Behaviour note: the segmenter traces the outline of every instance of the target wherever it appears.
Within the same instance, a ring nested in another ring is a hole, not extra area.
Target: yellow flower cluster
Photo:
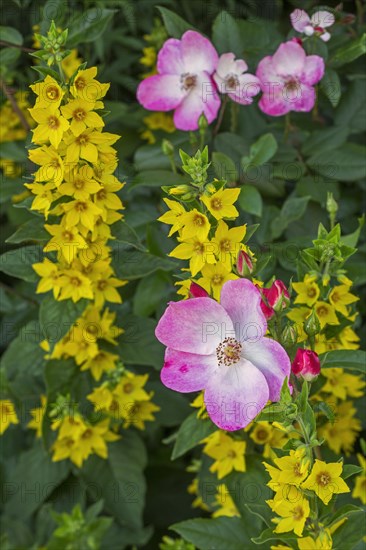
[[[209,468],[212,473],[216,473],[219,480],[226,476],[233,471],[245,472],[246,470],[245,460],[246,442],[242,440],[235,440],[231,437],[221,430],[218,430],[203,440],[205,444],[203,451],[204,454],[215,460]]]
[[[119,356],[103,349],[103,342],[116,345],[118,336],[123,333],[123,329],[119,328],[113,324],[116,316],[115,313],[109,312],[107,307],[102,313],[99,308],[95,306],[89,305],[84,312],[81,318],[79,318],[69,331],[60,341],[56,343],[52,351],[47,340],[42,343],[43,348],[50,353],[45,357],[48,359],[64,359],[73,358],[82,371],[90,371],[94,379],[98,381],[102,375],[115,369]]]
[[[103,131],[104,121],[96,111],[103,108],[102,98],[109,88],[109,84],[101,84],[95,78],[98,69],[94,68],[78,71],[72,82],[67,86],[61,87],[57,81],[48,75],[43,82],[31,86],[37,97],[35,107],[29,111],[38,124],[33,131],[32,142],[40,146],[29,151],[29,158],[41,167],[34,173],[34,183],[25,184],[35,196],[31,208],[43,214],[47,220],[49,215],[58,218],[58,223],[46,224],[45,228],[51,237],[45,248],[45,252],[56,252],[57,262],[45,258],[43,262],[34,264],[34,269],[41,278],[36,292],[52,291],[56,300],[72,299],[75,303],[82,298],[92,299],[97,307],[102,307],[105,301],[118,303],[122,301],[116,288],[125,284],[115,277],[111,266],[110,249],[106,243],[112,237],[110,226],[123,217],[119,210],[124,208],[116,192],[124,186],[113,174],[117,165],[116,151],[112,146],[120,137]]]
[[[116,278],[111,263],[111,249],[107,242],[113,238],[110,226],[122,218],[123,205],[117,193],[123,186],[114,175],[117,165],[117,156],[113,144],[119,139],[118,135],[103,132],[104,122],[99,111],[104,107],[102,100],[110,85],[98,82],[96,67],[76,70],[70,63],[74,74],[67,84],[50,76],[30,87],[37,96],[35,106],[29,110],[37,125],[33,131],[32,142],[38,146],[29,151],[29,159],[40,167],[34,174],[34,182],[25,186],[35,195],[31,208],[43,214],[47,222],[44,227],[51,236],[43,250],[51,256],[32,266],[40,278],[37,293],[52,292],[56,301],[88,299],[89,304],[64,337],[52,347],[47,339],[41,344],[48,359],[73,359],[82,371],[89,371],[95,380],[100,380],[103,374],[116,370],[118,355],[109,351],[108,345],[117,345],[117,338],[123,331],[114,324],[116,315],[104,307],[106,302],[121,303],[121,297],[117,289],[126,283]],[[64,416],[52,422],[52,429],[58,432],[52,448],[54,461],[69,459],[79,467],[94,452],[103,458],[107,458],[107,443],[120,438],[110,430],[111,419],[103,415],[102,421],[91,422],[78,413]],[[44,397],[40,407],[31,411],[32,419],[28,425],[39,437],[42,433],[42,420],[46,404]]]
[[[233,271],[239,250],[248,250],[242,242],[246,233],[246,225],[230,228],[224,219],[234,220],[240,214],[234,205],[240,193],[240,189],[209,189],[207,185],[205,192],[199,198],[200,208],[193,208],[187,211],[185,206],[176,200],[163,199],[169,209],[158,220],[172,226],[168,236],[178,232],[179,245],[168,255],[172,257],[184,260],[189,260],[189,272],[194,281],[219,301],[222,286],[226,281],[239,278]],[[189,294],[191,279],[176,283],[181,286],[178,293],[187,298]],[[174,187],[169,193],[175,194]]]
[[[19,141],[25,139],[27,135],[27,131],[19,117],[18,113],[16,113],[11,102],[8,100],[3,103],[0,109],[0,118],[1,122],[0,129],[0,143]],[[31,117],[28,111],[29,106],[28,99],[28,94],[23,92],[17,92],[13,98],[26,123],[30,127],[34,126],[34,122]],[[1,157],[0,162],[0,167],[3,171],[4,176],[8,178],[14,178],[19,177],[22,171],[21,167],[15,161]]]
[[[275,493],[273,499],[266,501],[276,516],[272,521],[276,524],[275,533],[283,533],[293,531],[298,537],[302,536],[306,521],[311,512],[310,503],[306,492],[314,493],[327,506],[334,495],[351,491],[341,476],[343,468],[342,463],[327,463],[316,459],[312,469],[304,451],[299,449],[281,458],[274,459],[275,466],[264,463],[265,467],[271,478],[268,485]]]
[[[148,141],[149,144],[155,144],[156,140],[153,130],[161,130],[167,133],[173,133],[176,129],[174,125],[173,119],[172,115],[164,112],[154,112],[154,113],[143,118],[146,128],[141,134],[142,138]]]
[[[19,422],[14,405],[11,400],[7,399],[3,399],[5,400],[0,400],[0,434],[1,436],[8,428],[11,424],[18,424]]]
[[[288,440],[288,433],[275,426],[275,423],[271,424],[270,422],[261,421],[251,423],[247,428],[247,430],[251,429],[250,438],[258,445],[263,445],[263,457],[273,459],[277,456],[273,449],[282,449]]]
[[[108,452],[106,442],[112,442],[117,440],[121,437],[109,430],[110,419],[106,419],[93,425],[82,417],[78,412],[71,415],[67,415],[60,419],[56,420],[52,423],[52,430],[58,430],[58,436],[52,447],[53,453],[52,460],[55,462],[69,458],[74,464],[80,468],[85,460],[94,453],[104,459],[108,457]]]
[[[340,368],[333,368],[329,369],[324,369],[321,374],[325,379],[325,383],[313,397],[314,401],[323,401],[327,403],[332,410],[336,420],[333,423],[329,421],[319,425],[319,435],[324,438],[327,444],[335,453],[339,454],[342,450],[348,455],[352,452],[354,444],[362,427],[361,421],[355,417],[357,410],[354,406],[354,402],[347,398],[359,398],[364,394],[363,390],[366,385],[361,376],[349,373]]]
[[[148,375],[137,375],[125,369],[124,370],[117,383],[108,381],[96,388],[87,397],[94,405],[95,411],[102,412],[115,422],[122,423],[124,428],[133,426],[141,430],[145,429],[145,422],[154,420],[153,413],[159,411],[160,407],[151,402],[153,396],[153,392],[148,393],[144,388],[148,379]]]
[[[315,275],[306,274],[302,282],[292,283],[293,288],[297,294],[293,304],[300,304],[286,315],[295,323],[299,336],[299,342],[304,341],[307,337],[303,329],[303,323],[310,315],[313,308],[319,320],[321,331],[316,337],[314,350],[319,354],[332,350],[341,349],[358,349],[359,338],[351,327],[357,315],[351,305],[360,299],[349,291],[353,282],[345,276],[340,277],[339,283],[331,288],[319,281]]]

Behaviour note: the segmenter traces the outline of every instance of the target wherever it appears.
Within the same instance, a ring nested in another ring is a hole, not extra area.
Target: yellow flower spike
[[[67,263],[71,263],[77,255],[78,250],[87,248],[87,244],[76,228],[71,227],[68,229],[62,225],[46,225],[44,227],[52,236],[51,240],[47,243],[43,249],[46,252],[57,251],[62,255]]]
[[[316,282],[316,277],[307,275],[305,275],[303,282],[293,282],[292,285],[293,289],[296,291],[297,295],[294,301],[296,303],[305,304],[310,307],[315,304],[319,297],[320,293],[319,287]]]
[[[291,485],[300,486],[301,484],[307,477],[309,472],[309,461],[304,460],[304,452],[301,450],[291,450],[289,456],[284,456],[281,458],[274,459],[275,464],[281,471],[278,477],[278,481],[284,484],[286,483]]]
[[[349,286],[345,285],[340,285],[333,288],[329,295],[329,302],[332,304],[336,311],[338,311],[348,318],[348,311],[347,306],[359,300],[358,297],[349,292]]]
[[[33,418],[28,422],[27,427],[36,430],[36,437],[41,439],[42,435],[42,426],[44,414],[46,410],[47,400],[46,395],[41,395],[41,406],[35,409],[31,409],[30,413]]]
[[[225,266],[220,263],[213,265],[209,264],[205,264],[201,270],[202,276],[196,283],[202,286],[207,292],[212,294],[215,300],[219,300],[221,292],[221,289],[224,283],[229,280],[234,280],[238,278],[238,277],[229,271]]]
[[[352,494],[352,498],[359,498],[364,505],[366,504],[366,458],[359,453],[358,452],[357,457],[360,465],[364,471],[355,478],[355,485]]]
[[[53,146],[44,145],[35,149],[30,149],[28,155],[31,161],[41,166],[34,175],[34,181],[37,183],[50,182],[57,188],[63,180],[64,174],[64,164],[62,158]]]
[[[59,193],[64,195],[71,196],[78,200],[85,201],[89,200],[91,195],[96,193],[101,189],[101,185],[94,178],[94,173],[92,168],[86,164],[85,165],[68,169],[65,174],[65,182],[58,189]]]
[[[215,460],[213,464],[210,467],[210,471],[214,473],[217,472],[217,476],[219,480],[226,476],[232,471],[246,472],[245,459],[246,441],[236,441],[221,431],[216,431],[213,435],[206,438],[206,444],[203,450],[204,453]]]
[[[184,240],[195,237],[201,241],[205,241],[207,239],[209,231],[211,226],[207,217],[196,209],[192,210],[181,215],[181,219],[183,227],[181,234],[181,238]]]
[[[55,299],[58,299],[61,290],[61,286],[59,283],[60,278],[63,272],[60,270],[58,265],[52,262],[48,258],[44,258],[43,262],[33,264],[33,269],[41,278],[38,284],[36,292],[39,293],[43,293],[52,290]]]
[[[0,400],[0,435],[2,435],[8,428],[11,424],[20,424],[13,404],[8,398],[4,400]]]
[[[95,78],[97,74],[97,67],[92,67],[84,70],[79,70],[74,79],[74,81],[70,88],[70,92],[75,98],[79,98],[83,100],[92,102],[100,99],[105,96],[110,86],[109,82],[105,84],[99,82]]]
[[[92,230],[97,218],[102,214],[102,210],[95,205],[91,200],[79,201],[81,200],[76,200],[63,204],[63,209],[66,215],[65,218],[65,224],[66,228],[71,228],[79,224],[79,223],[86,227],[87,229]]]
[[[322,375],[326,378],[327,382],[321,389],[321,391],[329,393],[340,399],[344,400],[347,396],[356,398],[363,396],[363,389],[366,385],[366,382],[363,381],[361,377],[353,374],[345,373],[343,369],[339,368],[331,368],[322,370]]]
[[[158,221],[172,226],[169,232],[168,237],[172,236],[176,231],[180,230],[183,225],[182,216],[186,211],[184,207],[179,202],[165,198],[164,201],[167,206],[168,206],[169,210],[159,217]]]
[[[315,311],[319,319],[320,324],[322,329],[326,325],[338,325],[339,321],[335,312],[335,308],[331,305],[323,301],[318,301],[315,306]]]
[[[273,510],[280,518],[278,521],[274,532],[281,533],[292,531],[301,538],[306,521],[310,514],[310,506],[308,500],[303,496],[298,497],[300,498],[288,500],[283,498],[277,502],[273,502]]]
[[[59,277],[57,281],[61,289],[59,295],[57,299],[61,300],[70,299],[74,302],[76,302],[82,298],[93,299],[94,296],[93,293],[90,280],[79,272],[75,270],[70,269],[67,270]]]
[[[232,219],[238,217],[239,213],[234,204],[238,198],[240,193],[240,189],[221,189],[209,197],[205,195],[201,196],[201,200],[205,205],[215,219],[219,220],[223,218],[228,218]]]
[[[180,243],[174,250],[169,253],[169,256],[180,259],[190,259],[190,269],[192,276],[195,276],[202,268],[206,263],[214,264],[216,261],[214,253],[214,247],[210,241],[208,240],[202,242],[197,238],[191,238],[193,239],[188,239]]]
[[[36,84],[29,86],[32,90],[37,96],[35,107],[40,108],[47,109],[51,105],[55,106],[58,108],[64,95],[64,91],[63,91],[58,83],[55,79],[48,75],[47,75],[44,81],[35,83]]]
[[[104,372],[109,372],[115,369],[119,356],[103,350],[98,350],[98,352],[95,356],[90,358],[81,365],[81,371],[90,370],[93,377],[96,381],[99,381]]]
[[[339,455],[343,450],[347,456],[352,452],[354,444],[362,428],[362,424],[360,420],[354,417],[358,410],[353,405],[353,401],[346,401],[336,405],[335,406],[334,401],[329,403],[333,410],[336,418],[336,420],[333,424],[329,422],[319,427],[319,436],[324,438],[330,449]]]
[[[103,119],[94,110],[96,107],[95,102],[87,99],[76,99],[70,101],[65,105],[61,107],[61,112],[65,119],[71,119],[70,126],[71,131],[77,138],[81,134],[88,128],[95,128],[99,129],[105,126]]]
[[[219,261],[230,271],[234,262],[236,262],[238,251],[244,248],[242,241],[246,233],[246,225],[229,229],[228,225],[222,220],[220,220],[217,227],[214,238],[213,237],[212,242],[215,246],[215,253]],[[207,263],[213,263],[212,261]]]
[[[154,421],[155,419],[152,413],[160,411],[160,407],[149,401],[136,401],[132,406],[128,407],[125,413],[126,420],[123,426],[127,428],[132,425],[141,430],[145,430],[145,421]]]
[[[32,141],[34,143],[43,145],[49,142],[57,149],[65,133],[69,128],[69,122],[61,115],[57,106],[52,104],[45,109],[36,107],[29,109],[29,111],[32,117],[38,124],[35,129],[32,130],[33,134]]]
[[[316,458],[314,465],[310,474],[306,481],[302,483],[302,488],[314,491],[318,497],[322,500],[324,504],[328,504],[332,498],[334,494],[350,492],[349,488],[343,479],[340,477],[342,472],[343,467],[342,463],[326,463],[317,459]]]
[[[220,508],[213,513],[212,516],[214,518],[223,516],[232,517],[241,516],[234,502],[226,485],[221,483],[217,488],[216,503]]]

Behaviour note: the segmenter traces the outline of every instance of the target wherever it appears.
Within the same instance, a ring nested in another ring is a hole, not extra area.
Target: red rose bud
[[[296,43],[300,45],[301,47],[303,43],[303,42],[301,38],[297,37],[293,37],[291,40],[291,41]]]
[[[274,314],[275,313],[272,307],[269,306],[268,301],[268,294],[270,290],[271,289],[261,288],[260,290],[262,295],[262,299],[260,305],[261,308],[266,318],[266,319],[270,319]]]
[[[248,254],[243,250],[240,250],[238,253],[236,265],[237,270],[238,274],[242,277],[246,277],[250,275],[253,271],[253,264],[252,260]]]
[[[192,281],[190,287],[189,292],[192,298],[206,297],[210,296],[209,295],[206,290],[196,283]]]
[[[287,289],[284,283],[280,280],[275,280],[270,288],[262,288],[261,291],[263,298],[261,304],[261,308],[263,312],[267,319],[269,319],[273,316],[275,312],[278,312],[287,307],[290,297]]]
[[[299,348],[292,364],[292,370],[293,374],[299,378],[301,377],[307,381],[311,381],[315,379],[319,374],[321,369],[320,362],[318,355],[314,352],[310,350],[306,349]]]
[[[275,280],[272,285],[268,291],[266,298],[269,306],[273,308],[274,311],[280,311],[285,308],[286,308],[288,304],[290,299],[289,294],[287,288],[284,283],[280,280]]]

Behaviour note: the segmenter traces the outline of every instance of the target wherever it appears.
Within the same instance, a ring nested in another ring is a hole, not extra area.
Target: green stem
[[[66,81],[65,75],[62,67],[62,63],[60,61],[56,63],[59,71],[62,82],[63,85]]]
[[[217,123],[213,131],[213,136],[215,137],[217,134],[221,126],[227,103],[228,103],[228,97],[229,96],[225,95],[220,111]]]

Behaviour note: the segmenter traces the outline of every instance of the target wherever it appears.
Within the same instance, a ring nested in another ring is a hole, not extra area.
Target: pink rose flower
[[[295,376],[299,378],[301,377],[308,381],[311,381],[319,375],[321,369],[320,362],[318,355],[313,351],[306,349],[299,348],[296,353],[296,355],[292,364],[292,371]]]
[[[227,94],[234,101],[243,105],[251,104],[253,100],[252,97],[256,95],[261,91],[259,79],[250,73],[244,74],[248,67],[244,60],[235,60],[235,55],[232,53],[226,53],[221,55],[217,67],[216,71],[213,77],[221,94]]]
[[[198,130],[198,120],[203,112],[209,124],[216,118],[220,105],[220,100],[214,83],[211,77],[216,68],[219,56],[210,41],[195,31],[186,31],[180,39],[168,39],[164,44],[158,55],[157,68],[159,74],[148,77],[139,84],[137,92],[137,99],[147,110],[166,111],[174,110],[174,123],[177,128],[183,130]]]
[[[265,113],[272,116],[280,116],[292,111],[310,111],[314,106],[316,95],[313,86],[320,81],[324,74],[324,61],[320,56],[314,55],[307,56],[302,46],[292,40],[280,45],[274,55],[263,58],[259,63],[256,74],[260,80],[263,94],[259,102],[260,109]]]
[[[280,311],[288,305],[290,297],[286,285],[280,280],[275,280],[270,288],[262,288],[261,292],[265,299],[261,303],[261,308],[266,318],[266,319],[270,319],[276,311]]]
[[[265,317],[260,307],[261,294],[254,284],[246,279],[238,279],[224,283],[221,293],[221,304],[208,297],[197,298],[178,302],[171,302],[160,320],[156,329],[156,336],[160,342],[167,346],[161,377],[163,384],[169,388],[182,393],[204,390],[204,399],[209,417],[221,429],[232,431],[245,427],[256,417],[269,400],[276,401],[280,399],[280,393],[285,377],[290,375],[291,365],[288,355],[279,343],[265,336],[267,325]]]
[[[295,30],[308,36],[312,36],[315,32],[325,43],[329,40],[331,36],[329,32],[325,31],[326,28],[332,26],[336,20],[334,16],[330,11],[321,10],[314,13],[311,17],[303,10],[299,9],[295,9],[290,15],[292,25]]]

